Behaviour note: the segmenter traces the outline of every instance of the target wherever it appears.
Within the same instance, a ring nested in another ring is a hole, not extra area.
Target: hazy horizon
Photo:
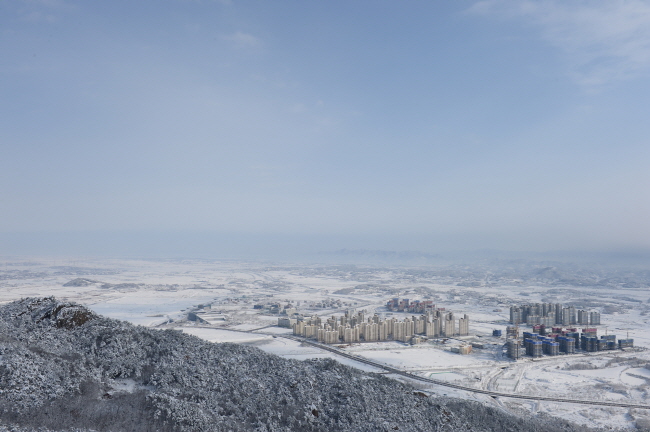
[[[473,248],[455,239],[401,237],[397,238],[318,236],[193,232],[158,232],[146,231],[96,232],[48,232],[0,234],[0,257],[5,259],[39,257],[91,259],[165,259],[228,260],[261,261],[292,263],[333,264],[340,263],[377,264],[438,265],[521,260],[531,262],[563,262],[642,266],[647,267],[650,260],[650,249],[636,249],[582,250],[578,249],[554,250],[521,250],[502,248]]]
[[[345,249],[451,253],[481,250],[542,252],[631,253],[650,251],[650,122],[646,121],[650,86],[650,4],[643,2],[480,1],[419,3],[361,1],[353,2],[154,1],[90,3],[74,0],[8,1],[0,18],[0,255],[40,254],[152,256],[285,256]]]

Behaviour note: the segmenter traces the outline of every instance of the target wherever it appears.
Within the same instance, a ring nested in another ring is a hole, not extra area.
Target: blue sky
[[[339,1],[112,1],[32,0],[3,2],[0,11],[0,234],[145,232],[318,238],[330,240],[314,247],[443,250],[487,248],[519,250],[606,250],[650,247],[650,106],[650,3],[643,1],[459,1],[455,2]]]

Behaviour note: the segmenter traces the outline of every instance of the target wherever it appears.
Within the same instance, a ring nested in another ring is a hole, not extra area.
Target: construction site
[[[586,352],[594,352],[630,348],[634,346],[633,338],[618,339],[614,334],[597,335],[598,329],[594,327],[582,328],[580,332],[576,327],[560,327],[556,325],[582,325],[595,326],[601,324],[599,312],[580,309],[570,306],[566,307],[560,303],[535,303],[518,306],[510,306],[510,321],[512,325],[507,327],[506,331],[507,339],[507,356],[512,359],[517,359],[523,356],[538,358],[544,355],[551,356],[557,356],[561,354],[574,354],[579,351]],[[532,331],[525,331],[520,335],[520,323],[532,327]]]

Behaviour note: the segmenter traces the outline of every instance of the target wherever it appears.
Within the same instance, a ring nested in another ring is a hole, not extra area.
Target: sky
[[[15,0],[0,4],[0,254],[48,251],[89,254],[104,248],[145,254],[165,244],[169,254],[182,242],[188,251],[194,243],[220,243],[222,256],[235,249],[273,251],[276,245],[317,250],[354,249],[423,250],[629,250],[650,250],[650,1],[557,1],[553,0],[421,2],[411,1],[276,1],[155,0],[95,2],[68,0]]]

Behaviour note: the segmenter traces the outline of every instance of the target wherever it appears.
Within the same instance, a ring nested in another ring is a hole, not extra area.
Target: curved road
[[[355,361],[370,365],[377,368],[383,369],[391,373],[415,380],[428,383],[457,389],[470,392],[484,394],[494,397],[503,397],[530,400],[581,404],[619,407],[643,409],[650,409],[650,405],[621,402],[579,400],[575,399],[528,395],[506,393],[468,387],[460,385],[416,375],[355,355],[347,353],[333,347],[327,345],[309,341],[299,337],[288,335],[282,335],[274,334],[273,336],[291,339],[321,349],[328,351]]]

